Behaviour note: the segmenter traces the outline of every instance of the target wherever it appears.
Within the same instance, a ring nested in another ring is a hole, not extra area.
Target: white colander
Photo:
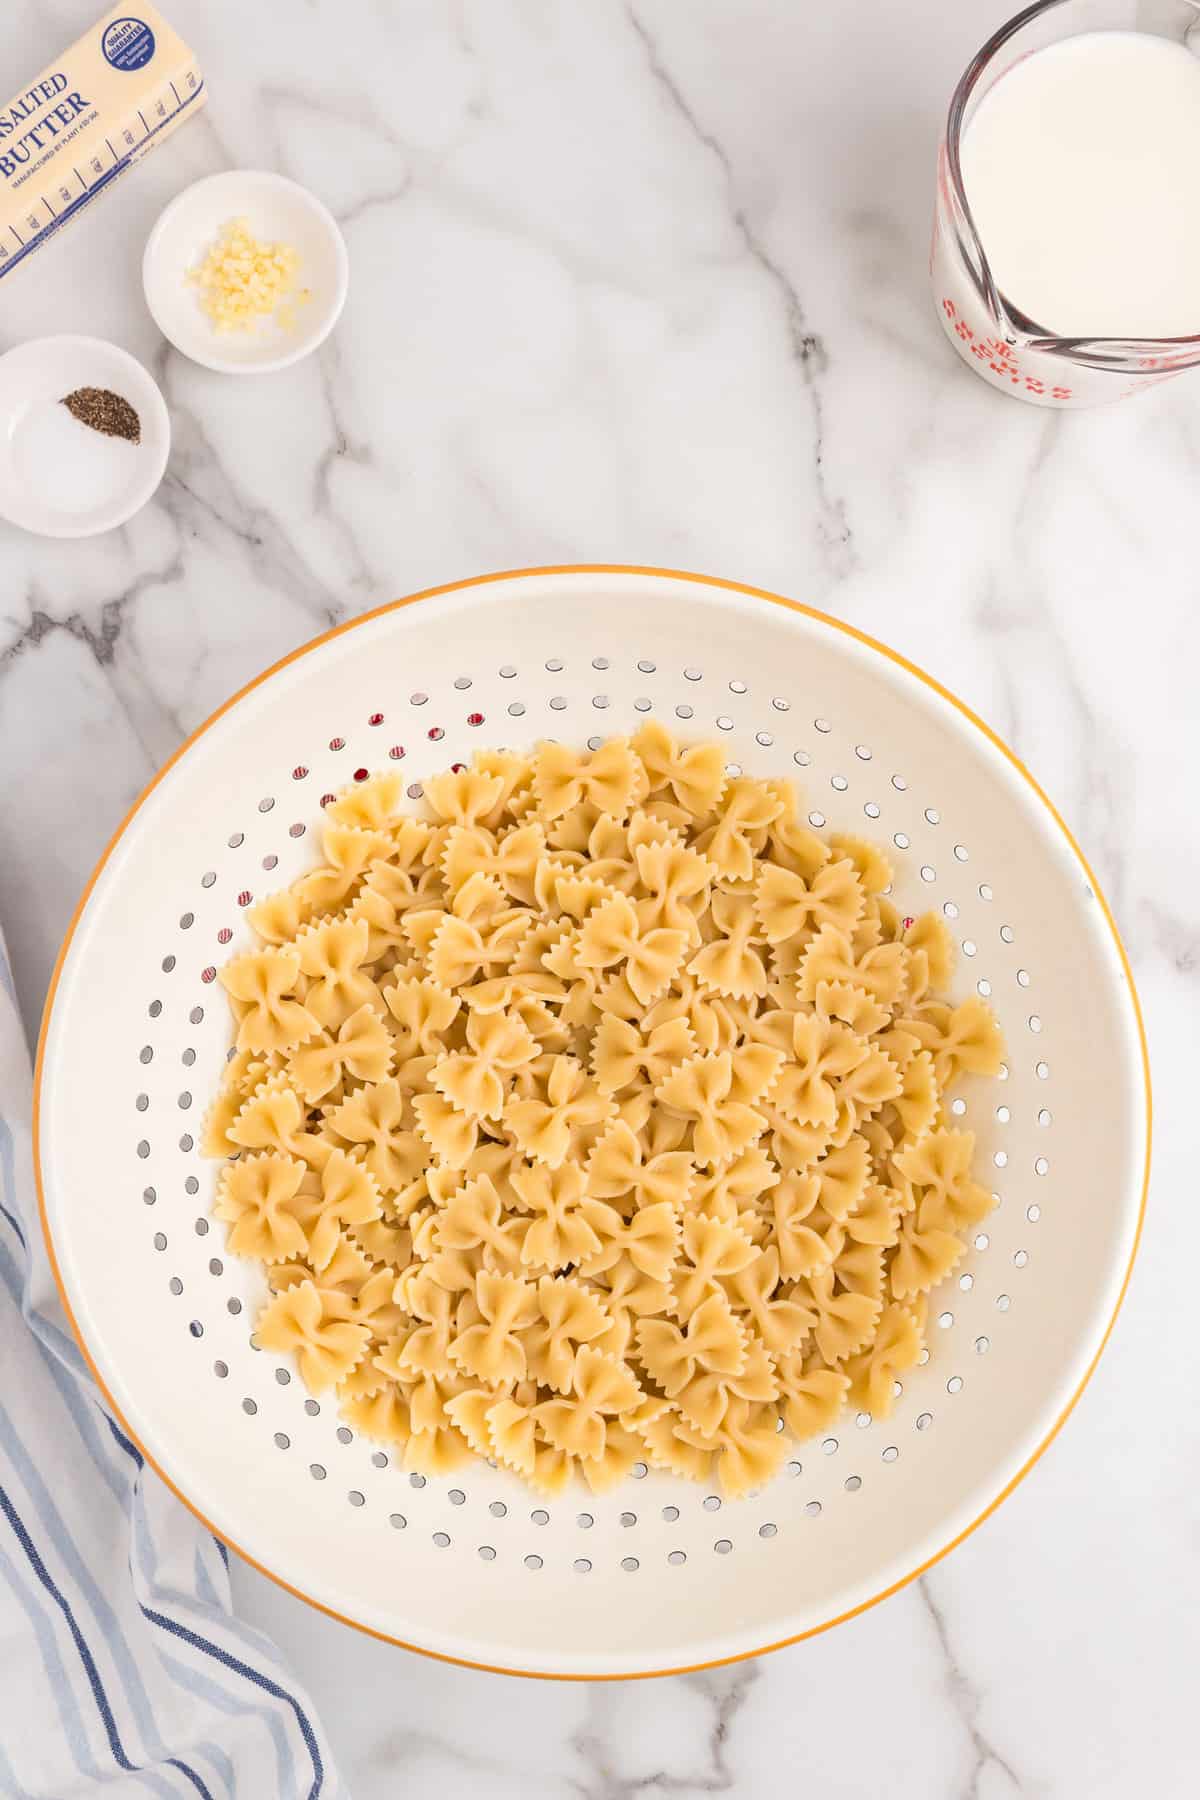
[[[431,1653],[513,1671],[579,1676],[651,1674],[738,1657],[822,1628],[908,1580],[982,1518],[1036,1457],[1077,1396],[1111,1324],[1136,1245],[1148,1152],[1148,1083],[1137,1004],[1115,928],[1079,851],[1031,779],[977,719],[901,659],[835,621],[753,591],[693,577],[633,569],[581,568],[492,577],[398,603],[316,641],[254,683],[202,728],[141,799],[108,849],[68,937],[52,993],[39,1059],[37,1140],[45,1223],[65,1298],[99,1378],[133,1438],[215,1532],[295,1592],[357,1625]],[[1000,1201],[957,1273],[932,1296],[929,1360],[910,1374],[887,1422],[847,1414],[825,1439],[798,1447],[773,1483],[740,1502],[644,1468],[604,1498],[579,1488],[544,1503],[505,1471],[474,1463],[445,1480],[409,1475],[307,1394],[293,1370],[249,1342],[264,1288],[261,1270],[226,1254],[223,1227],[209,1219],[216,1174],[193,1141],[222,1069],[231,1029],[215,967],[250,941],[242,909],[314,863],[320,797],[397,758],[417,800],[422,777],[487,745],[529,746],[547,734],[572,743],[632,730],[651,712],[686,739],[723,741],[731,766],[795,777],[813,824],[851,830],[890,846],[902,912],[940,907],[960,947],[955,996],[976,988],[991,999],[1010,1046],[1003,1082],[968,1085],[955,1103]]]

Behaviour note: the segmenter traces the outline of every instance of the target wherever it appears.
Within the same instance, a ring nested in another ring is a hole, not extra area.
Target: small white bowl
[[[28,341],[0,356],[0,516],[29,531],[58,538],[85,537],[115,528],[133,516],[155,492],[165,470],[170,443],[170,423],[162,395],[146,369],[126,351],[102,339],[63,334]],[[103,434],[75,419],[60,402],[75,390],[87,386],[110,390],[128,401],[140,418],[140,441],[136,444]]]
[[[313,194],[290,179],[268,171],[229,170],[201,179],[182,191],[163,211],[149,235],[143,258],[143,285],[149,310],[162,333],[177,349],[201,365],[220,372],[257,373],[281,369],[302,359],[323,341],[341,313],[348,287],[348,262],[344,239],[331,213]],[[245,331],[219,332],[203,311],[198,287],[186,279],[231,221],[243,216],[256,239],[290,244],[299,254],[297,290],[309,289],[309,300],[291,307],[295,327],[288,331],[273,319],[264,319]]]

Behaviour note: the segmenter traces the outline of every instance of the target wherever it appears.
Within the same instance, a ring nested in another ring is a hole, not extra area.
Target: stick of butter
[[[134,0],[135,14],[117,6],[0,110],[0,278],[11,272],[49,237],[203,104],[207,93],[191,50],[153,7]]]

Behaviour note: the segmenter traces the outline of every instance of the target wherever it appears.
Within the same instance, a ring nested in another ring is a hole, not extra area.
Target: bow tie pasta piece
[[[732,999],[762,998],[766,995],[768,983],[765,963],[753,940],[760,936],[759,923],[752,898],[719,892],[713,898],[711,918],[718,935],[694,953],[687,965],[688,970],[705,989]]]
[[[548,1496],[579,1475],[598,1494],[623,1481],[639,1459],[739,1495],[769,1480],[791,1439],[828,1431],[844,1403],[887,1417],[897,1382],[923,1358],[927,1294],[957,1267],[993,1196],[973,1178],[974,1136],[949,1126],[946,1089],[963,1074],[996,1074],[1004,1051],[994,1016],[978,997],[949,1001],[955,946],[941,916],[901,917],[888,856],[864,839],[809,830],[789,781],[726,775],[722,746],[685,745],[655,722],[586,752],[543,742],[533,756],[487,750],[424,783],[426,818],[408,812],[404,778],[390,768],[346,789],[321,818],[322,865],[247,913],[261,948],[235,957],[222,973],[238,1040],[204,1124],[202,1151],[223,1160],[214,1209],[234,1251],[261,1261],[270,1297],[256,1328],[262,1347],[294,1352],[306,1383],[335,1391],[344,1418],[422,1474],[449,1472],[471,1454],[495,1460]]]
[[[437,1091],[459,1111],[480,1119],[500,1119],[508,1092],[508,1077],[535,1059],[539,1048],[525,1024],[511,1013],[471,1011],[466,1022],[466,1049],[441,1057],[434,1066],[433,1079]]]
[[[957,1008],[945,1004],[925,1003],[916,1017],[900,1020],[901,1029],[917,1038],[922,1047],[930,1051],[933,1057],[936,1078],[943,1089],[949,1088],[964,1072],[993,1077],[1000,1071],[1003,1054],[1003,1041],[995,1016],[983,1000],[969,995]]]
[[[818,986],[821,982],[844,982],[865,990],[879,1003],[888,1007],[897,1005],[905,992],[908,954],[906,947],[897,943],[882,944],[858,954],[845,933],[830,925],[824,925],[804,951],[796,983],[798,998],[808,1004],[814,1003]]]
[[[537,1283],[537,1315],[523,1334],[528,1376],[560,1395],[570,1391],[576,1354],[580,1346],[602,1339],[611,1322],[598,1294],[580,1281],[567,1277],[545,1276]]]
[[[534,1408],[534,1419],[551,1446],[568,1455],[597,1459],[604,1454],[607,1427],[612,1417],[632,1410],[642,1392],[632,1371],[620,1361],[584,1344],[576,1354],[570,1397],[552,1399]]]
[[[719,878],[729,882],[749,883],[754,879],[756,855],[764,848],[768,829],[785,810],[786,803],[782,796],[767,785],[747,778],[738,778],[731,782],[720,803],[717,821],[696,839],[696,846],[715,867]]]
[[[695,1057],[672,1073],[658,1088],[655,1096],[662,1105],[693,1122],[693,1147],[696,1160],[701,1166],[716,1166],[745,1150],[765,1130],[766,1117],[749,1104],[732,1098],[734,1082],[733,1053],[725,1052],[716,1055]]]
[[[545,1086],[545,1098],[511,1099],[504,1110],[504,1125],[527,1157],[555,1169],[564,1161],[584,1130],[606,1124],[615,1114],[613,1102],[593,1085],[580,1062],[568,1056],[553,1057]]]
[[[324,1034],[293,1051],[287,1061],[288,1075],[297,1090],[311,1106],[326,1100],[341,1088],[347,1074],[360,1081],[381,1082],[387,1078],[392,1067],[393,1039],[385,1024],[370,1004],[364,1004],[342,1022],[335,1035]]]
[[[534,1215],[525,1232],[520,1252],[523,1265],[555,1272],[586,1261],[600,1249],[601,1241],[580,1208],[588,1187],[583,1171],[573,1164],[552,1168],[539,1163],[515,1168],[510,1179],[518,1204]]]
[[[492,813],[501,800],[504,789],[503,777],[474,768],[447,771],[426,780],[424,784],[425,797],[437,818],[454,825],[475,826]]]
[[[303,1381],[316,1394],[343,1382],[365,1354],[370,1336],[368,1328],[345,1318],[346,1303],[333,1293],[319,1291],[310,1280],[303,1280],[283,1290],[266,1306],[257,1323],[256,1336],[261,1348],[283,1354],[295,1352]]]
[[[325,1126],[348,1145],[362,1149],[365,1165],[384,1195],[399,1194],[423,1172],[429,1158],[425,1143],[416,1131],[411,1099],[394,1079],[380,1079],[374,1083],[366,1083],[325,1114]]]
[[[640,1137],[623,1120],[612,1123],[593,1147],[587,1163],[587,1188],[598,1199],[624,1202],[626,1207],[641,1208],[663,1201],[682,1211],[688,1200],[695,1168],[688,1151],[665,1151],[655,1155],[647,1155]]]
[[[643,765],[650,795],[668,793],[677,805],[695,818],[704,818],[713,811],[725,790],[724,752],[718,744],[700,745],[680,749],[664,726],[655,720],[641,728],[631,742]]]
[[[293,891],[314,916],[333,913],[347,902],[375,860],[386,855],[390,846],[385,833],[327,820],[322,827],[322,848],[327,863],[296,883]]]
[[[641,763],[626,739],[608,739],[596,752],[577,753],[565,746],[547,741],[540,744],[535,754],[533,784],[541,814],[547,821],[556,819],[583,802],[616,819],[622,819],[646,790],[646,775]]]
[[[269,1152],[228,1164],[221,1172],[215,1209],[216,1216],[231,1225],[228,1245],[235,1254],[272,1262],[306,1254],[307,1245],[306,1233],[291,1207],[307,1171],[304,1163],[285,1155]]]
[[[273,948],[237,957],[218,973],[239,1019],[237,1049],[255,1052],[284,1051],[314,1035],[321,1023],[318,1015],[294,997],[303,961],[294,948]]]

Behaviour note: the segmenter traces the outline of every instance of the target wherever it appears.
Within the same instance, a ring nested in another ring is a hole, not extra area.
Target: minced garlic
[[[274,316],[283,329],[290,331],[295,327],[294,301],[307,302],[310,290],[294,291],[300,258],[295,248],[284,243],[262,243],[253,236],[245,217],[230,221],[201,264],[188,272],[188,280],[201,288],[201,306],[219,332],[251,330],[263,319]]]

